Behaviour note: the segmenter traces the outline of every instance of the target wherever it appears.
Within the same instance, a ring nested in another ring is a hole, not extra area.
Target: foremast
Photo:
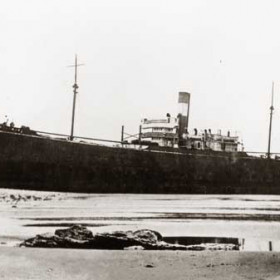
[[[274,100],[274,82],[272,82],[272,87],[271,98],[270,115],[269,132],[268,143],[268,147],[267,158],[270,159],[271,153],[270,151],[271,147],[271,141],[272,125],[272,120],[274,108],[273,104]]]
[[[70,67],[75,67],[74,83],[73,88],[73,102],[72,111],[71,126],[71,130],[69,139],[72,141],[74,137],[74,126],[75,116],[76,102],[76,98],[78,91],[77,91],[79,87],[78,88],[77,79],[77,70],[78,66],[84,65],[82,64],[78,64],[77,61],[77,53],[75,56],[75,63],[74,65],[70,65]]]

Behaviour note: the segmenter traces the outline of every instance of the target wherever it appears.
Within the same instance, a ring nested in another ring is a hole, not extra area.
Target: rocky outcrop
[[[93,236],[92,232],[85,227],[80,225],[75,225],[69,228],[56,230],[54,235],[47,234],[39,235],[33,238],[25,240],[21,245],[26,247],[65,248],[103,249],[116,250],[130,249],[131,250],[206,250],[237,250],[238,248],[233,244],[210,244],[188,245],[189,246],[168,243],[163,241],[161,234],[155,231],[147,229],[144,229],[136,231],[118,231],[110,233],[98,233]]]
[[[80,225],[75,225],[71,227],[66,229],[59,229],[55,231],[55,235],[63,239],[69,238],[67,239],[73,239],[83,241],[93,239],[93,235],[92,232],[85,227]]]
[[[50,234],[41,234],[37,235],[33,238],[28,239],[21,243],[20,246],[31,247],[57,248],[93,248],[92,243],[94,242],[94,238],[92,232],[85,227],[80,225],[75,225],[67,229],[62,229],[56,230],[54,235]]]
[[[36,235],[36,237],[26,240],[20,245],[30,247],[49,247],[72,248],[106,249],[123,249],[128,247],[137,246],[141,246],[145,249],[149,249],[160,245],[162,241],[162,236],[157,232],[150,230],[139,230],[134,232],[130,231],[118,231],[110,233],[100,233],[93,235],[92,232],[85,227],[80,225],[75,225],[69,228],[56,230],[54,235],[47,234],[41,235]]]

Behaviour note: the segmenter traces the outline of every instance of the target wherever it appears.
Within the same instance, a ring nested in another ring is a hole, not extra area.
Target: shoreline
[[[280,280],[280,252],[251,252],[229,251],[203,251],[199,252],[191,251],[126,251],[104,250],[64,249],[27,248],[1,247],[0,254],[1,263],[0,274],[0,278],[4,280],[13,279],[67,279],[122,280],[173,279],[179,280],[194,279],[215,279],[219,280],[230,279],[267,279]]]

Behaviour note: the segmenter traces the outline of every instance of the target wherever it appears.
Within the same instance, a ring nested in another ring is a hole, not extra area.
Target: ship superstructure
[[[176,118],[167,113],[165,118],[153,119],[144,118],[141,122],[141,140],[146,143],[155,144],[161,147],[185,148],[195,150],[208,150],[224,152],[235,152],[240,151],[241,147],[238,135],[234,134],[228,130],[224,136],[221,130],[218,130],[217,133],[213,133],[211,129],[205,129],[200,131],[196,128],[190,131],[188,126],[189,124],[190,94],[186,92],[179,92],[179,100],[178,98],[179,112]]]
[[[167,147],[178,147],[178,131],[179,119],[177,118],[172,117],[171,118],[169,114],[167,114],[166,118],[156,119],[144,119],[141,121],[142,131],[141,138],[146,141],[148,141],[152,143],[156,143],[160,146]]]

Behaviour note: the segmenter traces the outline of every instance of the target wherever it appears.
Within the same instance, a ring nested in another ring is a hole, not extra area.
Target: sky
[[[70,134],[74,75],[74,69],[68,66],[74,63],[75,54],[78,54],[78,62],[85,64],[78,69],[79,92],[77,96],[75,135],[108,139],[120,140],[122,124],[128,134],[137,133],[141,118],[160,118],[169,113],[173,116],[177,116],[177,100],[179,91],[191,92],[190,117],[190,128],[221,130],[225,133],[229,129],[237,132],[242,137],[246,151],[266,151],[268,141],[269,111],[271,96],[272,81],[275,81],[272,144],[272,152],[280,152],[280,38],[279,33],[280,19],[279,14],[280,2],[276,0],[104,0],[10,0],[1,2],[0,17],[0,78],[1,82],[0,103],[0,122],[4,121],[6,116],[18,126],[27,125],[32,129],[66,134]]]

